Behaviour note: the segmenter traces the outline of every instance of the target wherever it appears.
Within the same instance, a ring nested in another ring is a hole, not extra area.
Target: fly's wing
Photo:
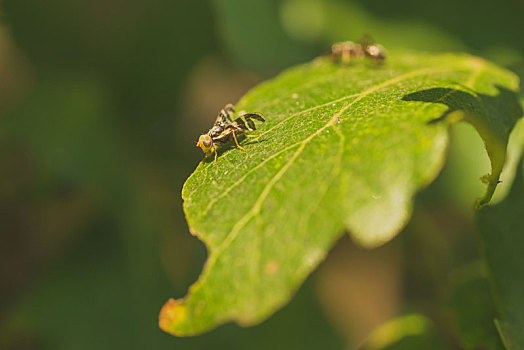
[[[222,129],[223,129],[228,126],[231,122],[228,119],[226,114],[222,113],[224,111],[221,111],[217,117],[214,123],[214,127],[218,127]]]
[[[232,124],[233,122],[231,115],[234,111],[234,108],[232,104],[228,104],[220,111],[215,121],[215,122],[214,126],[218,126],[222,128],[223,129]]]
[[[265,120],[260,114],[252,113],[248,113],[250,114],[245,114],[243,117],[247,119],[255,119],[262,122],[265,122]]]
[[[373,38],[368,34],[364,34],[360,39],[359,42],[363,50],[369,46],[373,45],[375,42]]]
[[[227,104],[224,108],[223,110],[229,115],[231,115],[234,111],[235,110],[233,104]]]
[[[245,119],[248,125],[248,130],[256,130],[256,127],[254,122],[253,119],[257,120],[261,122],[265,122],[265,120],[261,115],[253,113],[249,113],[251,114],[246,114],[243,116]],[[243,125],[245,129],[245,124],[243,124]],[[234,121],[237,122],[238,119]]]
[[[244,120],[240,117],[236,119],[235,120],[233,124],[236,128],[244,130],[249,130],[246,126]],[[249,125],[249,121],[248,119],[248,123]]]

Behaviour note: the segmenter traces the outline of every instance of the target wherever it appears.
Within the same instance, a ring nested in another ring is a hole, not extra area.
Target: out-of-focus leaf
[[[473,271],[454,283],[448,303],[450,307],[454,326],[458,332],[461,344],[466,349],[503,349],[503,345],[498,336],[496,327],[493,321],[497,315],[488,280],[477,270]]]
[[[484,251],[488,262],[495,296],[502,320],[497,322],[503,341],[507,348],[512,350],[524,349],[524,252],[524,181],[521,161],[512,189],[505,200],[494,206],[484,208],[478,215],[478,223],[484,247]]]
[[[281,17],[283,28],[288,35],[302,41],[315,39],[327,43],[343,40],[360,36],[364,33],[372,34],[380,43],[389,47],[414,49],[428,51],[464,50],[466,48],[455,34],[445,30],[434,23],[422,20],[420,16],[400,17],[382,16],[368,10],[369,2],[362,4],[357,1],[319,0],[282,0]]]
[[[443,164],[449,125],[459,120],[470,122],[483,138],[492,164],[492,173],[484,178],[488,185],[487,192],[477,205],[482,206],[489,201],[494,191],[504,162],[507,139],[515,121],[523,114],[517,99],[518,78],[513,74],[479,58],[465,55],[430,55],[398,52],[382,67],[368,65],[363,62],[347,66],[336,65],[326,58],[293,68],[254,89],[239,101],[237,111],[262,112],[268,121],[260,126],[258,139],[243,143],[248,152],[235,148],[222,151],[215,166],[211,159],[202,162],[186,183],[183,190],[184,208],[191,231],[206,243],[210,254],[203,273],[184,299],[168,301],[161,311],[160,326],[166,331],[179,335],[198,334],[232,319],[243,325],[251,325],[262,321],[287,301],[298,286],[325,256],[334,242],[347,228],[357,242],[369,247],[378,246],[394,237],[410,217],[413,194],[435,178]]]
[[[448,350],[451,348],[435,336],[431,334],[425,335],[413,335],[407,336],[392,344],[388,346],[381,349],[382,350],[418,350],[422,349],[427,350]]]
[[[311,53],[308,53],[306,49],[286,36],[279,24],[278,20],[279,0],[250,1],[238,0],[212,0],[219,20],[218,29],[225,47],[234,59],[243,65],[256,69],[264,71],[285,67],[298,62],[304,57],[311,57]]]
[[[362,347],[362,349],[368,350],[383,349],[388,348],[402,340],[403,338],[423,335],[429,332],[430,328],[430,323],[428,319],[421,315],[413,314],[399,317],[385,323],[373,331]]]
[[[442,350],[450,348],[444,343],[443,339],[439,338],[435,331],[434,326],[428,318],[419,314],[412,314],[399,317],[385,323],[372,332],[368,339],[358,348],[362,350],[417,350],[421,349],[436,350]]]

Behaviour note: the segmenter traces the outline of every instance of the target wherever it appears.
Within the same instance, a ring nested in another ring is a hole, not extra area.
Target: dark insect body
[[[245,114],[233,120],[232,115],[234,112],[234,108],[232,104],[228,104],[222,109],[217,117],[213,126],[207,133],[200,136],[196,147],[200,147],[206,155],[206,157],[213,153],[215,154],[214,163],[216,163],[218,147],[219,148],[233,140],[237,147],[245,151],[245,149],[238,144],[238,137],[242,135],[249,137],[256,137],[259,135],[252,135],[246,134],[246,131],[257,130],[253,119],[257,120],[261,122],[265,122],[265,120],[260,114],[254,113]]]
[[[351,41],[340,42],[332,45],[331,50],[331,58],[333,62],[345,64],[349,64],[354,59],[358,59],[366,57],[378,64],[382,64],[386,57],[386,50],[382,45],[376,44],[370,36],[366,35],[360,39],[358,44]]]

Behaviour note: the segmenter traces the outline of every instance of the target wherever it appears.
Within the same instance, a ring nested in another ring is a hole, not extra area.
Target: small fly
[[[348,64],[354,59],[366,57],[378,64],[382,64],[386,57],[386,50],[382,45],[375,43],[373,39],[368,35],[365,35],[360,39],[358,44],[351,41],[339,42],[332,45],[331,50],[331,57],[332,61],[337,63]]]
[[[252,135],[246,134],[246,131],[257,130],[253,119],[257,120],[261,122],[265,122],[265,120],[260,114],[254,113],[245,114],[233,120],[232,116],[234,112],[234,108],[232,104],[228,104],[222,109],[217,117],[213,126],[207,133],[200,136],[196,146],[201,148],[207,157],[212,153],[214,153],[214,164],[216,164],[217,154],[217,150],[222,146],[228,143],[233,139],[237,147],[245,151],[246,149],[240,146],[238,142],[238,137],[242,135],[249,137],[256,137],[259,135]]]

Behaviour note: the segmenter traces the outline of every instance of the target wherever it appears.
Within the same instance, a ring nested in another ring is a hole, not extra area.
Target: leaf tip
[[[482,208],[488,204],[491,200],[498,184],[500,182],[499,180],[500,176],[500,172],[494,176],[492,175],[486,175],[482,177],[481,178],[481,182],[487,184],[487,188],[486,192],[483,197],[482,197],[478,199],[477,200],[475,204],[475,209],[478,210]]]
[[[179,300],[175,300],[171,298],[162,306],[159,316],[159,326],[162,330],[166,332],[174,335],[178,335],[174,329],[176,325],[185,320],[187,313],[187,309],[185,305]]]

